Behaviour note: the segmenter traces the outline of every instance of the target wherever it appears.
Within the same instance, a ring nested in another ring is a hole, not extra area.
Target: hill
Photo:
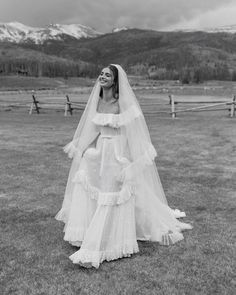
[[[65,77],[70,76],[91,76],[91,72],[95,70],[95,66],[91,63],[82,61],[78,59],[74,60],[70,58],[62,57],[51,54],[47,54],[40,50],[36,50],[29,48],[24,48],[19,45],[5,42],[6,43],[1,43],[0,50],[0,73],[3,75],[15,74],[27,76],[47,76],[52,77],[61,76]]]
[[[66,41],[48,40],[41,44],[19,44],[18,46],[24,50],[30,50],[43,52],[49,56],[53,55],[62,58],[76,62],[86,62],[94,65],[93,74],[97,74],[97,69],[110,63],[119,63],[131,74],[139,74],[158,79],[180,79],[186,82],[193,81],[198,82],[209,79],[232,80],[236,80],[236,34],[231,34],[223,32],[212,33],[206,32],[161,32],[149,30],[131,29],[103,35],[93,38],[87,39],[83,38],[78,40],[70,37]]]

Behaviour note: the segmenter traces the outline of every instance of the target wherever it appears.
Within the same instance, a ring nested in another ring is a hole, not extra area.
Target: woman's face
[[[114,80],[114,76],[111,70],[107,67],[108,68],[104,68],[101,72],[99,76],[99,82],[101,86],[101,87],[106,88],[110,88],[113,84]]]

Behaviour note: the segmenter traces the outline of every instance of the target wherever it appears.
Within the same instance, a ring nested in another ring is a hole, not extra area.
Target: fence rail
[[[69,112],[71,116],[72,114],[73,116],[73,111],[76,110],[84,110],[86,103],[82,103],[74,102],[70,101],[69,95],[66,95],[66,101],[64,102],[46,102],[37,100],[35,94],[32,95],[32,99],[33,101],[31,103],[29,112],[30,116],[34,111],[38,113],[36,114],[40,114],[40,109],[53,109],[53,110],[57,109],[64,110],[64,116],[67,116]]]
[[[236,112],[236,96],[234,95],[231,99],[227,98],[226,100],[222,101],[200,101],[202,100],[189,101],[177,100],[174,95],[169,95],[170,102],[171,108],[171,114],[172,118],[176,118],[178,112],[179,113],[186,112],[207,111],[209,111],[228,110],[229,112],[230,117],[234,117]],[[179,104],[204,104],[202,105],[189,108],[181,109],[177,109],[175,106]],[[217,108],[220,106],[225,106],[225,108]]]
[[[187,112],[198,112],[221,111],[225,110],[229,112],[229,117],[234,117],[236,113],[236,94],[231,98],[227,98],[219,100],[203,100],[201,96],[191,96],[191,100],[184,100],[183,97],[176,97],[173,95],[168,95],[169,101],[157,102],[154,98],[151,102],[149,101],[141,100],[140,104],[142,108],[145,113],[150,115],[165,114],[170,115],[173,119],[177,117],[177,114]],[[0,102],[7,103],[7,107],[29,108],[29,114],[31,115],[35,112],[40,115],[41,110],[60,110],[64,111],[64,116],[73,115],[74,110],[84,110],[87,102],[81,102],[71,101],[69,95],[65,96],[64,101],[46,101],[45,97],[40,97],[40,99],[37,98],[35,92],[32,95],[32,99],[31,103],[23,102],[10,103],[6,100]],[[61,96],[60,99],[64,99]],[[184,109],[183,106],[187,106]],[[181,108],[177,107],[181,106]]]

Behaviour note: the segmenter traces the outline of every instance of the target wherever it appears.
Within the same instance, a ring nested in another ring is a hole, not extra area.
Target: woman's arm
[[[94,124],[93,128],[89,128],[86,132],[83,137],[80,137],[76,139],[74,139],[66,145],[63,149],[65,153],[67,153],[69,158],[74,158],[75,155],[80,155],[82,156],[85,150],[95,141],[96,141],[99,134],[99,130],[97,129],[95,125]]]

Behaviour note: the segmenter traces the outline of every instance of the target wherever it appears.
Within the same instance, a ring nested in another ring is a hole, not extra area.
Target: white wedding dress
[[[71,206],[68,220],[64,229],[65,233],[64,239],[73,245],[80,246],[79,250],[69,257],[75,263],[90,264],[97,268],[102,261],[107,260],[107,261],[129,256],[139,251],[137,241],[137,236],[135,218],[135,189],[139,185],[135,182],[135,178],[128,181],[123,181],[122,172],[132,165],[126,139],[120,133],[120,128],[128,120],[127,115],[98,113],[94,117],[93,122],[99,129],[99,135],[94,144],[87,149],[84,153],[78,170],[73,180],[75,184],[73,193]],[[189,227],[188,225],[178,222],[172,215],[171,209],[167,206],[159,203],[160,213],[156,212],[158,221],[156,229],[156,236],[160,235],[159,242],[167,244],[181,240],[183,237],[180,231]],[[170,234],[169,231],[174,226],[175,232],[173,241],[165,234]],[[166,224],[166,217],[162,220],[161,215],[165,215],[166,211],[169,216],[170,229]]]
[[[80,250],[75,253],[70,257],[73,262],[92,263],[93,267],[98,267],[103,260],[111,260],[127,256],[138,251],[138,247],[136,238],[134,208],[134,195],[132,182],[122,182],[121,177],[122,170],[130,164],[128,152],[125,142],[125,139],[121,138],[117,122],[113,119],[121,116],[114,114],[103,114],[97,113],[93,120],[100,130],[95,146],[87,149],[84,154],[78,171],[74,179],[76,184],[74,192],[70,215],[65,231],[65,240],[81,246]],[[84,207],[79,206],[84,203]]]
[[[130,105],[128,98],[132,95],[131,91],[122,95],[122,88],[120,88],[120,104],[121,110],[120,114],[100,113],[97,110],[99,87],[95,86],[87,107],[81,120],[72,142],[67,145],[65,151],[74,156],[68,180],[64,201],[61,209],[55,218],[64,222],[64,240],[81,248],[69,257],[75,263],[98,268],[101,262],[105,260],[109,261],[123,257],[127,257],[139,251],[137,240],[145,240],[156,241],[164,245],[169,245],[183,239],[182,230],[191,229],[191,225],[181,222],[176,218],[185,216],[184,212],[173,210],[168,206],[154,161],[156,153],[149,138],[149,134],[145,126],[145,120],[138,105],[134,103]],[[120,79],[122,83],[123,70],[119,68]],[[122,85],[129,89],[126,84],[126,77],[124,76]],[[127,103],[128,107],[122,109],[122,103]]]

